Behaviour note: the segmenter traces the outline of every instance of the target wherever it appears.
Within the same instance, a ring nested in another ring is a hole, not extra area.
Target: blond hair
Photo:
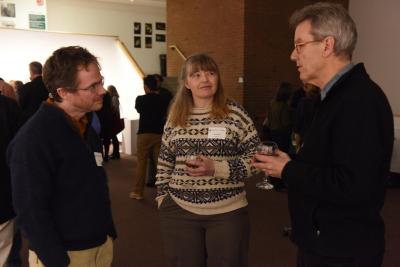
[[[215,61],[208,55],[199,53],[201,54],[195,54],[187,58],[182,67],[180,77],[180,85],[170,108],[168,123],[177,126],[186,127],[186,122],[194,105],[191,91],[185,86],[186,79],[194,73],[202,70],[205,71],[212,71],[216,73],[218,78],[217,90],[213,98],[213,101],[211,115],[214,118],[223,118],[227,116],[229,112],[228,105],[227,107],[228,100],[226,96],[221,82],[219,69]]]

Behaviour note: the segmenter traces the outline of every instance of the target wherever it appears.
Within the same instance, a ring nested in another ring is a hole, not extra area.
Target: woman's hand
[[[214,161],[204,156],[200,155],[194,160],[189,160],[187,161],[191,167],[187,166],[186,170],[188,175],[193,176],[213,176],[215,172]]]

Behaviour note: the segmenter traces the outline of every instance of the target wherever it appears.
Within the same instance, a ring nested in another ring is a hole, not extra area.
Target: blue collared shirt
[[[329,81],[321,92],[321,102],[325,98],[327,94],[331,89],[336,82],[346,73],[351,70],[354,66],[354,64],[352,63],[350,63],[343,68]]]

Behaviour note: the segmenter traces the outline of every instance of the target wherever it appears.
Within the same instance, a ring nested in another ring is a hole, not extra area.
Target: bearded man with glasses
[[[13,202],[17,216],[17,223],[29,243],[29,265],[37,267],[92,267],[110,267],[113,256],[113,240],[116,236],[110,205],[109,193],[106,174],[102,164],[101,143],[90,123],[89,114],[102,108],[105,91],[99,65],[97,58],[84,48],[76,46],[59,48],[49,58],[44,65],[43,80],[52,98],[41,105],[39,109],[21,129],[8,148],[8,160],[11,171]]]
[[[392,111],[385,95],[379,86],[370,79],[362,63],[354,65],[351,61],[357,38],[356,25],[342,5],[321,2],[307,6],[294,12],[291,18],[291,24],[295,30],[294,37],[294,48],[290,57],[296,64],[302,82],[314,85],[321,89],[321,101],[296,159],[290,159],[288,155],[280,151],[277,156],[256,155],[255,167],[265,170],[270,176],[282,178],[288,186],[289,209],[291,217],[293,240],[298,247],[298,267],[340,266],[353,267],[374,267],[381,266],[384,252],[384,224],[380,214],[384,201],[385,183],[389,172],[394,136]]]

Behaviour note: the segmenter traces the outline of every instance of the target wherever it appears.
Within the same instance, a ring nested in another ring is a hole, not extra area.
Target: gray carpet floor
[[[163,254],[163,246],[159,226],[158,215],[155,200],[155,188],[145,188],[145,199],[140,201],[129,199],[128,195],[132,187],[132,180],[135,175],[136,162],[135,157],[123,155],[120,160],[112,160],[105,164],[108,172],[113,214],[118,233],[118,237],[114,244],[114,256],[113,267],[162,267],[166,266]],[[247,184],[247,193],[251,226],[251,231],[249,257],[249,267],[295,267],[296,249],[289,239],[282,234],[283,227],[289,225],[289,216],[287,210],[287,196],[285,192],[265,191],[254,188],[260,177],[250,178]],[[383,214],[386,225],[386,250],[383,267],[400,267],[400,188],[388,188]],[[26,267],[27,248],[25,243],[22,252],[24,267]]]

